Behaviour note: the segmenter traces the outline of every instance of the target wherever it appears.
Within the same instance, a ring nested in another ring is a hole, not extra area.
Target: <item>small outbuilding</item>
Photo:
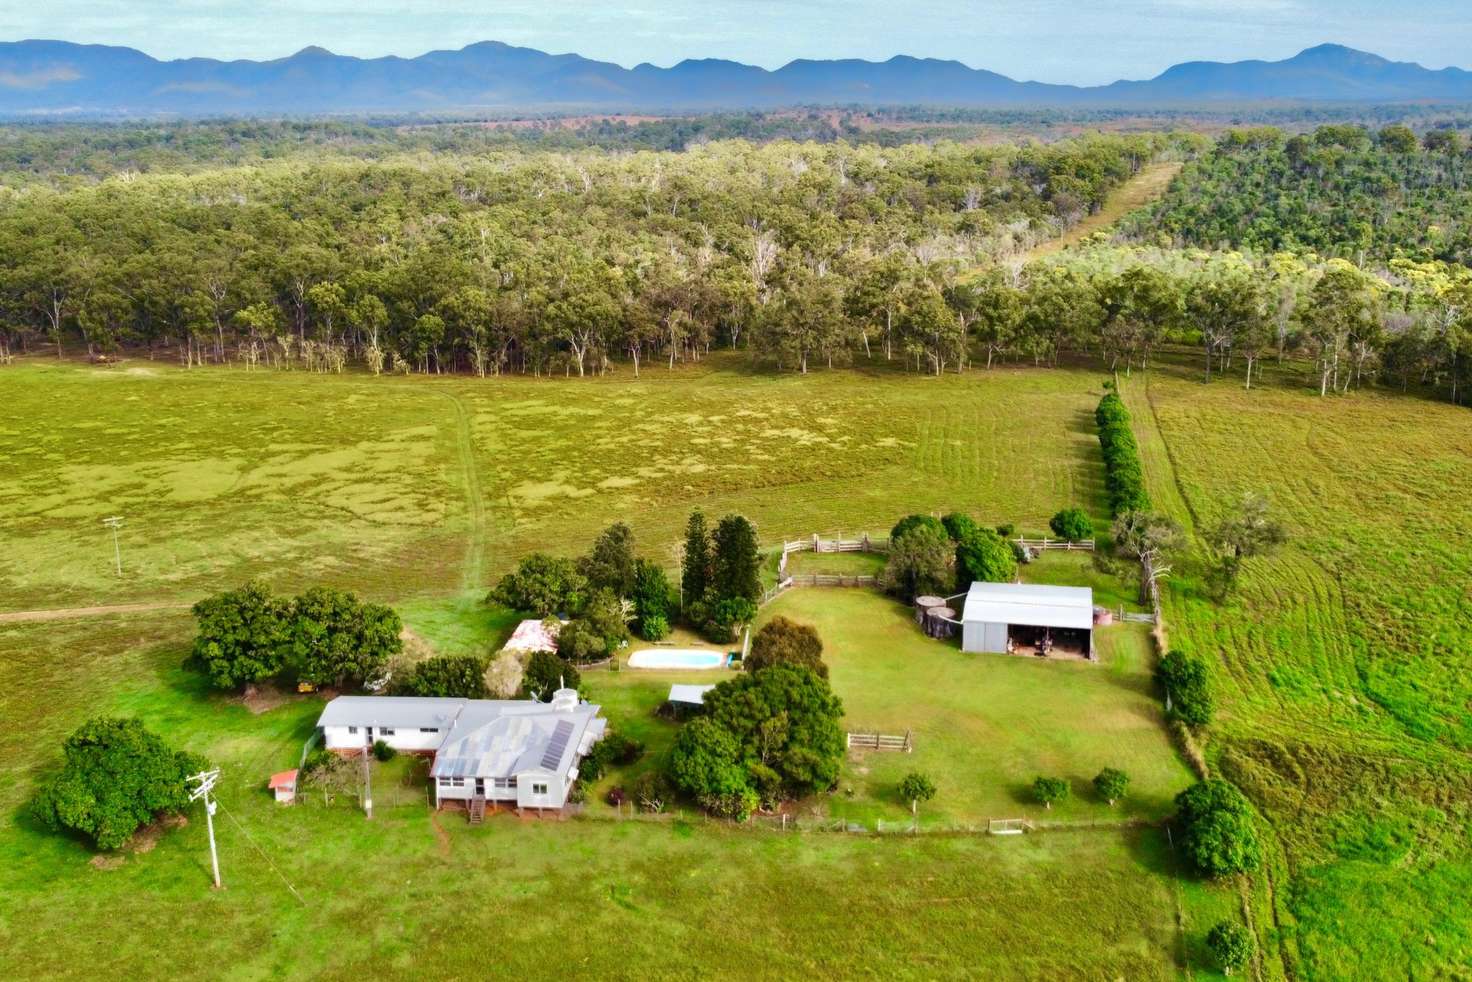
[[[278,803],[290,804],[294,802],[297,785],[298,770],[294,769],[272,774],[269,781],[269,787]]]
[[[703,705],[705,694],[713,689],[715,685],[672,684],[670,690],[667,701],[673,706],[695,708]]]
[[[993,652],[1095,660],[1092,638],[1094,617],[1092,590],[1088,588],[1010,583],[973,582],[967,594],[962,619],[962,650],[969,652]]]

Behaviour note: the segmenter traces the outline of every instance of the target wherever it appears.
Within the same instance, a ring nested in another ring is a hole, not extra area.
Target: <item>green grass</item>
[[[1150,830],[1044,834],[1008,840],[969,836],[876,837],[736,829],[702,820],[525,822],[500,817],[477,829],[448,814],[434,818],[405,780],[409,760],[377,766],[375,819],[368,821],[350,805],[278,807],[264,790],[267,774],[295,763],[321,700],[297,697],[257,716],[234,699],[210,694],[183,667],[188,617],[157,615],[0,627],[0,718],[24,722],[0,733],[0,806],[14,817],[0,828],[0,969],[9,977],[85,978],[101,964],[118,977],[173,976],[204,964],[234,978],[466,977],[487,971],[488,949],[465,939],[494,939],[495,971],[544,976],[553,950],[559,973],[686,978],[694,964],[708,977],[872,976],[1167,979],[1175,976],[1177,944],[1169,855],[1159,833]],[[18,806],[55,760],[60,737],[97,712],[137,713],[173,742],[206,754],[223,769],[217,830],[226,889],[208,890],[208,852],[200,813],[142,853],[125,850],[100,866],[82,843],[35,828]],[[618,720],[638,701],[607,699]]]
[[[1249,393],[1230,381],[1205,386],[1170,368],[1127,383],[1153,499],[1199,534],[1247,491],[1265,493],[1289,528],[1292,541],[1273,557],[1247,561],[1238,595],[1222,607],[1203,596],[1199,572],[1186,563],[1166,596],[1172,644],[1203,654],[1212,665],[1221,713],[1207,736],[1209,758],[1262,808],[1275,841],[1269,875],[1256,880],[1253,902],[1275,974],[1291,969],[1310,977],[1430,977],[1472,963],[1472,914],[1464,901],[1472,854],[1472,560],[1472,413],[1446,404],[1374,390],[1321,400],[1292,364]]]
[[[1171,797],[1189,782],[1189,773],[1167,743],[1158,704],[1151,691],[1143,632],[1136,624],[1099,631],[1105,660],[1097,665],[960,652],[958,645],[931,640],[917,629],[909,608],[863,588],[792,590],[763,610],[763,617],[783,615],[818,628],[834,691],[843,699],[849,729],[915,734],[914,753],[851,753],[830,811],[836,816],[867,822],[905,819],[909,809],[894,788],[911,769],[927,773],[937,785],[938,796],[923,808],[926,822],[984,824],[988,818],[1023,817],[1058,820],[1158,819],[1168,812]],[[1089,782],[1105,766],[1117,766],[1132,776],[1131,796],[1113,809],[1097,800]],[[1064,776],[1073,786],[1072,798],[1048,811],[1031,800],[1029,785],[1037,775]]]
[[[741,356],[717,355],[699,367],[582,380],[365,377],[178,367],[144,362],[104,369],[28,358],[4,369],[7,417],[0,430],[0,507],[7,516],[7,548],[0,558],[0,592],[7,610],[145,600],[190,600],[253,575],[266,576],[283,589],[330,581],[385,599],[473,592],[533,549],[575,554],[612,520],[629,521],[645,553],[670,565],[689,508],[748,514],[767,543],[837,528],[884,530],[904,512],[963,509],[989,521],[1041,528],[1058,508],[1078,503],[1100,512],[1100,480],[1090,414],[1099,393],[1097,372],[996,370],[925,379],[891,368],[784,376],[752,372]],[[99,518],[123,514],[124,578],[111,574],[111,544]]]
[[[883,553],[828,553],[800,552],[789,555],[787,571],[789,575],[806,575],[817,574],[855,576],[864,575],[878,575],[885,566],[886,558]]]

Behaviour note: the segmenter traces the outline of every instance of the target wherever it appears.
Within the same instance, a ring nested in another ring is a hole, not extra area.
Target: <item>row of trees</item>
[[[799,369],[811,359],[846,356],[852,344],[879,345],[898,357],[939,331],[946,265],[1015,253],[1075,222],[1168,142],[1163,137],[1100,137],[1043,146],[910,146],[883,149],[847,145],[719,143],[681,153],[519,152],[374,163],[322,162],[119,180],[63,192],[38,187],[7,195],[0,222],[0,326],[11,349],[46,339],[59,348],[80,341],[95,355],[126,346],[174,349],[186,364],[227,359],[334,371],[355,360],[375,371],[601,372],[612,359],[696,359],[713,344],[746,342]]]
[[[191,656],[218,689],[237,690],[266,681],[293,681],[315,686],[361,685],[384,677],[391,659],[402,651],[401,619],[390,607],[362,601],[351,592],[316,586],[293,598],[276,597],[263,583],[254,580],[237,589],[212,596],[193,605],[197,628]]]

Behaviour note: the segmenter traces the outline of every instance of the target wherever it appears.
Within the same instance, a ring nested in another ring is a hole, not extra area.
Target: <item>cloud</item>
[[[27,90],[43,89],[52,84],[76,81],[83,76],[71,66],[56,66],[23,73],[0,71],[0,87]]]

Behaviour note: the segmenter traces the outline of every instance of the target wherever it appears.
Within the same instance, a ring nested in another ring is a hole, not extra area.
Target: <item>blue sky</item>
[[[1024,79],[1085,84],[1152,76],[1176,61],[1287,57],[1308,46],[1330,40],[1431,67],[1472,66],[1472,2],[1462,0],[988,0],[440,0],[0,0],[0,40],[38,37],[133,46],[159,57],[263,58],[283,56],[311,43],[356,56],[404,55],[491,39],[554,51],[570,51],[627,65],[648,61],[666,66],[686,57],[724,57],[774,68],[796,57],[859,57],[880,60],[897,53],[950,58]]]

